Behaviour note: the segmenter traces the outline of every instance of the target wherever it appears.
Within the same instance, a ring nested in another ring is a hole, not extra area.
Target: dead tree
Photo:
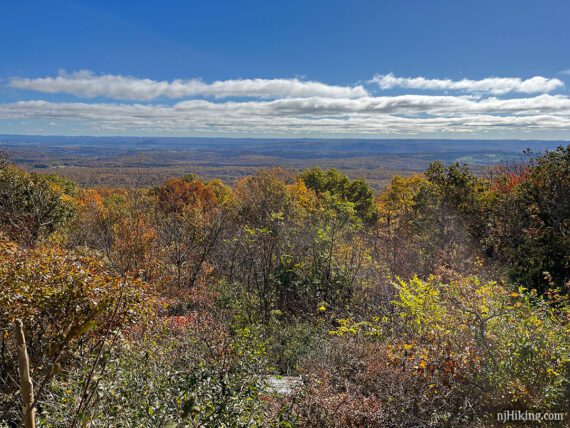
[[[18,319],[15,323],[14,328],[14,334],[18,357],[18,362],[20,381],[20,391],[23,404],[23,408],[24,424],[25,428],[35,428],[35,416],[34,401],[33,384],[30,376],[29,361],[22,321]]]

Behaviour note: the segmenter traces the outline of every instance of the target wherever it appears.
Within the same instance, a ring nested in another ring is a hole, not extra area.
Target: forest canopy
[[[31,173],[0,158],[0,426],[17,426],[23,417],[13,325],[17,318],[23,322],[35,391],[34,414],[41,426],[483,426],[505,409],[567,413],[570,389],[570,145],[539,154],[528,153],[525,162],[500,164],[476,175],[465,165],[433,162],[423,175],[394,176],[384,190],[377,192],[363,179],[352,179],[338,170],[314,167],[298,174],[277,167],[242,178],[233,186],[191,174],[148,188],[83,188],[60,176]],[[302,379],[285,393],[272,389],[270,379]]]

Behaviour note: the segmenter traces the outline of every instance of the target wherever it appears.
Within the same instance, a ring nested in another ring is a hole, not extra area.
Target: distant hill
[[[562,145],[567,145],[570,141],[524,140],[441,140],[415,139],[287,139],[180,137],[115,137],[10,135],[0,134],[0,142],[9,145],[33,144],[45,146],[77,146],[86,147],[91,146],[130,149],[165,149],[170,150],[193,149],[204,149],[218,151],[237,149],[264,153],[269,152],[344,152],[364,154],[373,153],[421,153],[482,151],[519,152],[528,147],[536,151],[542,151]]]

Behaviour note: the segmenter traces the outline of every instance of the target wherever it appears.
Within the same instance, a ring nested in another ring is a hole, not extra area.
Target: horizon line
[[[570,139],[539,139],[535,138],[531,139],[511,138],[420,138],[398,137],[387,138],[383,137],[249,137],[195,136],[162,136],[152,135],[148,136],[142,135],[83,135],[79,134],[75,135],[51,134],[16,134],[0,133],[0,138],[5,137],[23,137],[78,138],[131,138],[135,139],[140,138],[188,139],[248,140],[289,140],[293,141],[314,140],[356,140],[383,141],[397,140],[404,141],[440,141],[444,142],[463,141],[488,141],[539,142],[561,142],[570,143]]]

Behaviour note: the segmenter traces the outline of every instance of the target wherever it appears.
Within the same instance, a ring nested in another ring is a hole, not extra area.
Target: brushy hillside
[[[233,184],[194,175],[167,179],[155,187],[86,188],[62,177],[26,171],[0,156],[0,426],[17,426],[22,420],[16,352],[12,330],[16,318],[23,320],[36,396],[36,419],[40,426],[139,427],[226,426],[419,427],[492,426],[501,412],[512,410],[559,413],[569,421],[570,377],[570,145],[516,162],[502,162],[475,175],[465,164],[433,162],[421,175],[394,176],[380,193],[364,179],[352,179],[335,169],[312,168],[299,172],[273,167],[242,177]],[[268,386],[268,376],[300,376],[303,384],[286,395]]]

